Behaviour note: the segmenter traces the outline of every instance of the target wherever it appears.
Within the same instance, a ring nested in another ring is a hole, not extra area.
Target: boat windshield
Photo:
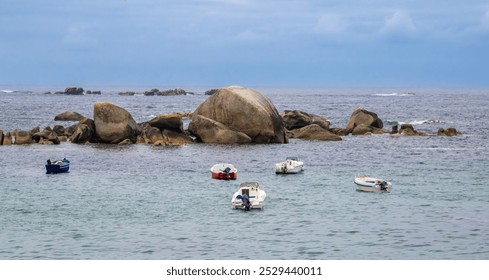
[[[286,160],[291,160],[298,161],[298,157],[294,156],[290,156],[292,157],[286,157]]]

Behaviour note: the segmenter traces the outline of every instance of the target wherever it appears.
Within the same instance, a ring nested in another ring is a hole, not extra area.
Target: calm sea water
[[[489,90],[394,89],[257,89],[272,100],[278,110],[297,109],[324,116],[332,121],[332,127],[344,127],[355,108],[361,107],[377,113],[381,119],[413,123],[417,130],[433,133],[440,127],[455,127],[464,134],[456,137],[392,137],[388,135],[345,137],[339,142],[304,141],[295,139],[284,145],[217,145],[193,144],[180,147],[127,146],[65,143],[55,146],[0,146],[0,259],[489,259],[489,178],[487,109],[489,105]],[[139,123],[156,115],[177,112],[191,112],[207,98],[200,89],[195,89],[196,95],[171,97],[119,96],[115,88],[105,89],[101,96],[58,96],[41,94],[48,88],[33,88],[31,93],[0,93],[0,128],[5,131],[55,125],[54,116],[68,110],[92,117],[94,101],[108,101],[127,109]],[[243,181],[257,181],[267,193],[265,210],[245,212],[231,209],[231,196]],[[364,173],[392,180],[394,190],[387,195],[355,192],[353,177]],[[301,175],[274,175],[274,164],[290,155],[297,155],[305,161],[305,170]],[[238,181],[210,180],[210,167],[216,162],[232,162],[238,169]],[[63,158],[73,161],[68,174],[46,175],[44,167],[45,159]]]

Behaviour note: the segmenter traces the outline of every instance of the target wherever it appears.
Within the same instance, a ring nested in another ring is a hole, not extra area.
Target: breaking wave
[[[388,97],[393,96],[415,96],[416,94],[412,92],[404,93],[397,93],[393,92],[395,93],[385,93],[373,94],[376,96]]]

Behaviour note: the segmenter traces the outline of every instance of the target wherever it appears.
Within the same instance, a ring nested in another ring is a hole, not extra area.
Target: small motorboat
[[[233,194],[232,199],[232,204],[233,208],[246,210],[246,211],[254,209],[262,209],[264,205],[264,201],[266,197],[266,193],[262,190],[257,182],[244,182],[240,184],[238,191]]]
[[[367,176],[356,176],[354,181],[357,186],[357,191],[368,192],[390,192],[392,187],[391,183],[385,180],[377,178],[375,178]]]
[[[52,161],[48,159],[47,161],[46,168],[46,172],[47,174],[52,173],[59,173],[68,172],[69,170],[70,165],[70,161],[65,158],[62,160],[55,160],[54,162],[50,162]]]
[[[285,161],[280,163],[275,164],[275,170],[276,174],[294,174],[303,171],[303,169],[304,163],[297,158],[299,157],[287,157]]]
[[[237,170],[234,166],[234,165],[227,163],[219,163],[217,164],[216,164],[210,169],[212,178],[217,179],[233,180],[237,178]]]

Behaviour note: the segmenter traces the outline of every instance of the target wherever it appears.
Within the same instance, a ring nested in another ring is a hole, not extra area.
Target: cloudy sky
[[[42,0],[0,0],[0,85],[163,86],[203,86],[218,87],[233,84],[248,86],[301,87],[489,87],[489,0],[403,0],[178,0],[173,1],[139,0]]]

